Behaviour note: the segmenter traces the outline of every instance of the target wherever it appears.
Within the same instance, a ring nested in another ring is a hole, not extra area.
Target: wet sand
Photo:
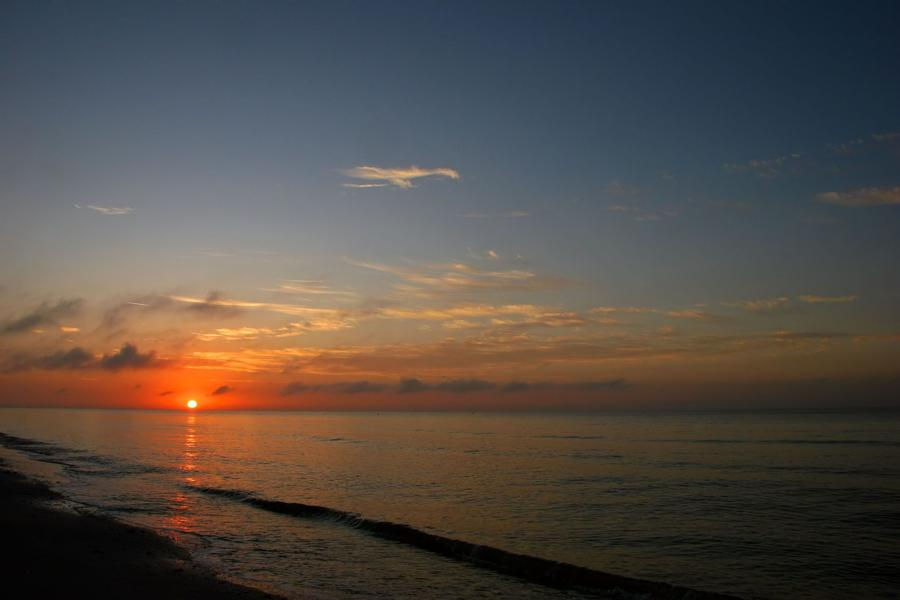
[[[45,485],[9,469],[0,461],[0,530],[3,534],[5,549],[2,570],[4,574],[3,587],[7,598],[126,598],[140,599],[181,598],[203,599],[208,598],[253,600],[278,597],[261,591],[222,580],[213,573],[192,561],[188,552],[170,540],[151,531],[99,516],[63,510],[48,506],[47,502],[61,498]]]

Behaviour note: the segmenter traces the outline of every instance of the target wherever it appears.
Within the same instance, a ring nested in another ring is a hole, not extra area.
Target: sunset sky
[[[900,3],[458,2],[52,2],[5,2],[0,37],[0,405],[179,408],[195,397],[203,409],[477,409],[900,405]]]

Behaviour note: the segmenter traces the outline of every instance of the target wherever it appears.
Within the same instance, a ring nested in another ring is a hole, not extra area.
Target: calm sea
[[[900,421],[899,412],[587,414],[552,415],[433,413],[191,413],[88,410],[0,409],[0,432],[45,443],[27,444],[10,440],[1,455],[19,468],[44,479],[72,499],[115,517],[159,530],[191,548],[197,558],[232,579],[291,596],[318,598],[396,597],[572,598],[580,595],[523,581],[367,533],[360,523],[379,520],[405,524],[423,532],[614,573],[753,598],[898,598],[900,594]],[[358,515],[362,519],[308,518],[277,514],[241,500],[257,498],[315,505]]]

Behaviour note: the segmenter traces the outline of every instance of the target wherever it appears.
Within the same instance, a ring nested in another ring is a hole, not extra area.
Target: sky
[[[6,1],[0,36],[0,405],[178,408],[194,397],[203,409],[486,409],[727,408],[900,405],[900,35],[900,5],[894,2],[302,2],[294,1],[68,2]]]

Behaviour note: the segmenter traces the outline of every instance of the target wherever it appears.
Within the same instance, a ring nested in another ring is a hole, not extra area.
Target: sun
[[[191,399],[187,401],[186,406],[190,409],[195,409],[198,405],[197,401],[195,399]]]

